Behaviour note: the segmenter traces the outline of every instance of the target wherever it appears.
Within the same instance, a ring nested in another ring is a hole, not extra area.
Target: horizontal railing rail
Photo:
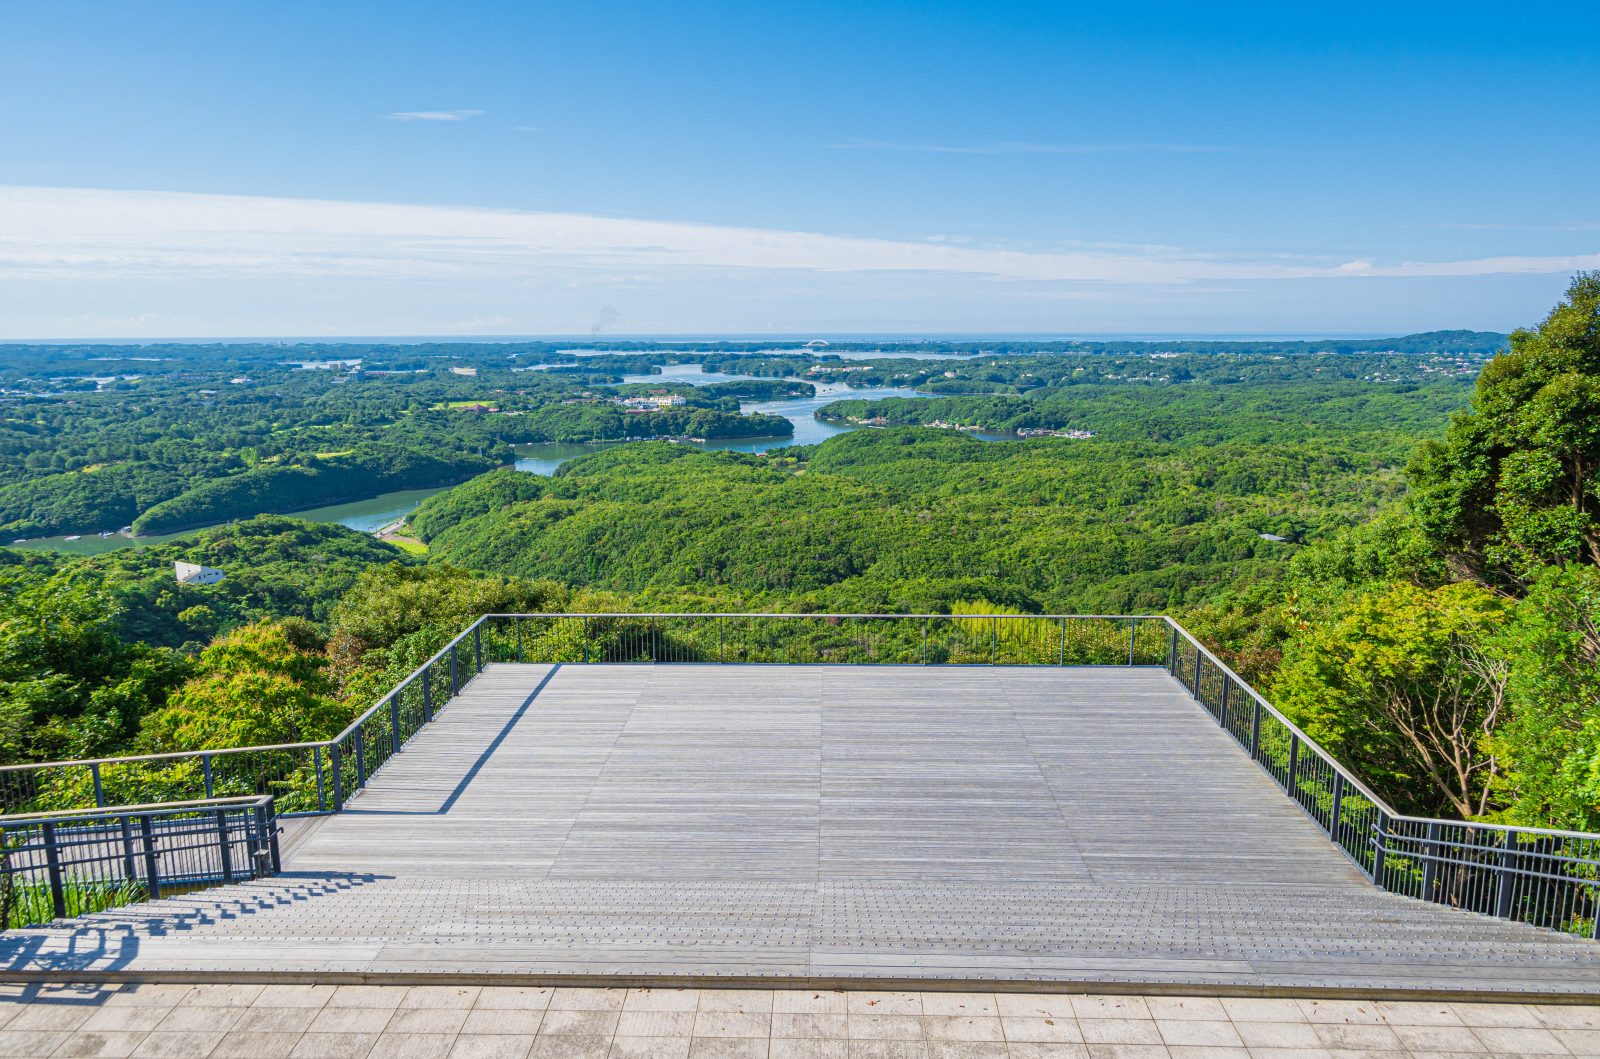
[[[274,875],[281,869],[276,816],[270,795],[0,816],[0,929],[32,926],[143,900]]]
[[[136,801],[171,804],[185,799],[270,794],[283,816],[337,812],[488,663],[580,664],[1088,665],[1164,667],[1259,766],[1370,879],[1396,893],[1593,937],[1599,924],[1600,836],[1402,816],[1176,622],[1159,615],[1041,615],[673,613],[487,613],[472,623],[330,740],[17,766],[0,769],[0,807],[12,810],[75,808]]]

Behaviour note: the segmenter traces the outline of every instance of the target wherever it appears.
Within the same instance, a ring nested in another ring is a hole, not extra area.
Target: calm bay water
[[[915,390],[891,387],[853,388],[835,383],[817,385],[816,396],[808,398],[742,402],[740,412],[779,415],[789,420],[795,429],[792,436],[711,440],[695,445],[705,450],[756,453],[787,446],[817,444],[832,436],[862,427],[817,420],[814,412],[830,402],[845,398],[873,400],[889,397],[917,397]],[[408,514],[441,488],[394,491],[362,500],[288,513],[307,521],[335,523],[363,532],[374,532]],[[593,444],[550,443],[515,445],[517,470],[549,476],[566,461],[626,442],[606,442]],[[70,542],[61,537],[31,539],[16,547],[89,555],[132,546],[141,547],[177,539],[186,533],[163,534],[132,539],[118,535],[102,538],[92,533]],[[701,371],[698,364],[666,365],[660,375],[625,375],[627,382],[670,382],[697,385],[743,380],[748,377]],[[1011,436],[985,433],[974,435],[989,440],[1003,440]]]

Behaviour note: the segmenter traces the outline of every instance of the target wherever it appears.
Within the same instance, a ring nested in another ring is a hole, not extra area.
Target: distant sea
[[[492,344],[516,342],[654,342],[689,345],[713,342],[802,342],[817,339],[830,342],[874,342],[891,343],[1007,341],[1307,341],[1403,337],[1388,333],[1164,333],[820,333],[704,334],[571,334],[509,335],[301,336],[49,339],[0,339],[0,344],[67,345],[138,345],[277,344],[286,345],[390,344],[403,345],[443,343]]]

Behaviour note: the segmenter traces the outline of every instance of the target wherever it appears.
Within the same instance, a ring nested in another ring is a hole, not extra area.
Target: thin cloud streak
[[[586,276],[621,271],[647,281],[700,271],[943,274],[1050,283],[1177,285],[1201,282],[1376,277],[1442,277],[1562,273],[1600,266],[1600,255],[1511,256],[1453,261],[1382,263],[1366,259],[1324,264],[1157,248],[1027,251],[561,213],[179,193],[0,186],[0,276],[75,279],[194,276],[435,278],[473,283],[488,278]]]
[[[1089,155],[1143,153],[1214,153],[1251,151],[1256,149],[1197,144],[1143,143],[1049,143],[1018,141],[1005,141],[988,144],[954,144],[907,142],[877,140],[855,140],[825,145],[831,150],[893,151],[965,155],[1023,155],[1030,154]]]
[[[388,120],[407,122],[460,122],[481,115],[484,111],[473,109],[455,109],[449,110],[392,112],[384,116]]]

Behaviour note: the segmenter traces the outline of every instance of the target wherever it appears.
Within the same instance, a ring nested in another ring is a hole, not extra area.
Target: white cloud
[[[386,119],[407,122],[460,122],[481,115],[484,111],[473,109],[455,109],[451,110],[413,111],[392,112],[384,116]]]
[[[1052,154],[1085,155],[1138,153],[1208,153],[1233,152],[1247,149],[1213,145],[1133,142],[1115,143],[1053,143],[1018,141],[1004,141],[986,144],[958,144],[872,140],[853,140],[826,145],[831,150],[868,150],[970,155]]]
[[[1322,264],[1267,255],[1251,258],[1158,247],[1087,247],[1043,252],[829,235],[817,233],[541,212],[179,193],[0,186],[0,275],[62,278],[233,276],[252,278],[330,276],[456,280],[620,276],[644,283],[694,273],[766,272],[944,274],[1061,284],[1173,285],[1200,282],[1360,277],[1440,277],[1556,273],[1600,267],[1600,254],[1547,257],[1511,256],[1456,261],[1379,263],[1367,259]]]

